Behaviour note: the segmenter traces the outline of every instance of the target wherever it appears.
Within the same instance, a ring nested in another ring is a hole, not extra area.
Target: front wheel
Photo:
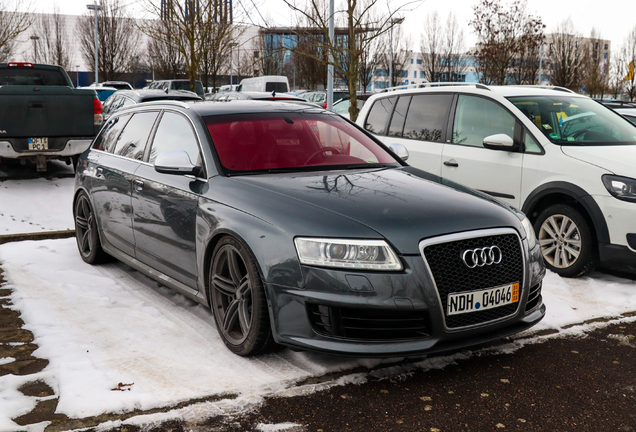
[[[545,209],[540,213],[535,222],[534,227],[547,268],[563,277],[575,277],[580,276],[590,271],[595,267],[597,260],[596,243],[593,237],[592,232],[587,221],[578,210],[571,206],[563,204],[556,204]]]
[[[271,330],[266,297],[263,285],[252,254],[243,244],[233,237],[228,236],[221,239],[214,250],[210,267],[209,282],[209,291],[210,301],[218,331],[226,346],[233,352],[242,356],[254,355],[267,351],[274,346]]]

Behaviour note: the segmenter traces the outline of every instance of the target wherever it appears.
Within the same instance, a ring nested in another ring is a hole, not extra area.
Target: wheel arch
[[[609,231],[603,214],[600,208],[596,202],[585,190],[578,186],[567,182],[551,182],[540,186],[528,195],[521,209],[530,219],[534,223],[540,211],[553,204],[561,203],[573,205],[579,209],[590,224],[598,243],[610,243]]]

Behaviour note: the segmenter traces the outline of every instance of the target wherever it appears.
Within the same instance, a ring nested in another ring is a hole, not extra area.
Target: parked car
[[[186,79],[174,79],[170,80],[161,80],[155,81],[148,85],[148,89],[155,89],[167,91],[182,90],[187,91],[191,91],[190,81]],[[195,93],[203,99],[205,96],[204,88],[203,87],[202,82],[197,80],[195,83]]]
[[[288,79],[286,76],[280,76],[269,75],[263,76],[242,79],[238,88],[237,91],[242,92],[242,91],[259,92],[270,92],[285,93],[290,91]]]
[[[102,83],[101,82],[101,86],[111,87],[115,88],[119,90],[133,90],[133,86],[129,83],[125,81],[106,81]]]
[[[111,117],[80,161],[73,204],[78,250],[84,261],[95,264],[109,255],[212,309],[220,337],[232,352],[245,356],[268,350],[274,342],[296,348],[364,356],[396,356],[441,353],[480,344],[530,328],[545,316],[540,289],[545,271],[540,250],[529,221],[521,213],[478,192],[408,166],[401,158],[409,157],[404,146],[385,147],[361,129],[336,114],[304,105],[246,101],[223,103],[154,102],[121,109]]]
[[[614,110],[632,123],[636,125],[636,107],[632,108],[618,108]]]
[[[140,103],[147,102],[166,100],[193,101],[199,101],[202,99],[193,92],[180,90],[174,90],[167,93],[163,90],[151,89],[145,90],[120,90],[116,92],[107,99],[103,106],[103,113],[105,121],[116,111],[121,108]]]
[[[349,96],[341,99],[333,104],[332,111],[336,113],[341,115],[347,119],[350,119],[349,109],[351,105]],[[361,93],[357,95],[357,105],[359,110],[363,107],[366,101],[373,93]]]
[[[80,153],[86,150],[102,125],[102,105],[94,90],[76,89],[65,70],[58,66],[20,62],[0,63],[0,159],[16,159],[35,163],[38,171],[45,171],[49,160],[58,159],[75,164]]]
[[[78,88],[84,89],[88,89],[93,90],[96,92],[98,99],[102,102],[103,102],[115,92],[119,89],[113,87],[95,86],[86,86],[84,87],[80,87]]]
[[[323,90],[318,91],[309,91],[302,94],[299,96],[307,101],[316,104],[322,108],[326,108],[327,98],[327,92]],[[344,98],[349,97],[349,90],[333,90],[333,101],[334,103]]]
[[[278,101],[291,101],[306,102],[304,99],[287,93],[267,92],[219,92],[206,99],[210,101],[221,101],[244,100]]]
[[[521,86],[446,85],[435,83],[436,87],[400,90],[374,96],[365,104],[357,122],[385,143],[399,143],[410,149],[412,165],[442,177],[478,189],[523,211],[533,223],[548,268],[561,275],[571,277],[583,274],[600,264],[625,271],[636,271],[636,182],[634,171],[636,164],[636,128],[618,114],[587,97],[562,89],[545,89]]]

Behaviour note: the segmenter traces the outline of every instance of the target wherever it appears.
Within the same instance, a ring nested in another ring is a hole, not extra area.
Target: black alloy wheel
[[[78,249],[83,260],[90,264],[94,264],[107,261],[108,256],[102,249],[94,213],[88,197],[85,192],[80,192],[76,200],[74,208],[75,232]]]
[[[535,222],[534,227],[546,266],[550,270],[564,277],[575,277],[580,276],[592,270],[597,262],[596,243],[593,237],[592,232],[587,221],[578,210],[571,206],[563,204],[557,204],[544,209],[539,215]]]
[[[231,351],[239,355],[246,356],[258,354],[266,351],[274,346],[271,330],[266,297],[261,279],[252,254],[242,243],[230,236],[226,236],[219,241],[213,252],[209,278],[209,294],[218,332],[226,345]]]

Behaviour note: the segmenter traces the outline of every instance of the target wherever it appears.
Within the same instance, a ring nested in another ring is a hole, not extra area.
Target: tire
[[[269,351],[275,346],[272,335],[268,311],[267,301],[261,277],[257,268],[255,259],[250,251],[243,244],[233,237],[227,236],[222,238],[216,246],[212,255],[210,268],[208,293],[218,332],[227,347],[236,354],[243,356],[250,356]]]
[[[534,227],[544,260],[547,268],[563,277],[575,277],[583,275],[592,270],[598,261],[596,243],[588,222],[576,208],[565,204],[555,204],[541,211],[535,222]]]
[[[85,192],[80,192],[75,202],[74,209],[74,213],[76,240],[80,255],[84,261],[90,264],[96,264],[109,261],[109,256],[103,251],[100,240],[95,217],[89,198]]]

